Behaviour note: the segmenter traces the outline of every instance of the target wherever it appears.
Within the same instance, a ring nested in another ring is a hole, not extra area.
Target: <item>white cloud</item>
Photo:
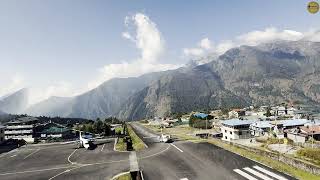
[[[218,43],[214,44],[207,38],[202,39],[198,44],[196,48],[184,48],[182,53],[186,56],[192,58],[204,56],[208,54],[215,54],[220,55],[224,53],[229,49],[243,45],[247,45],[254,46],[262,43],[266,43],[278,40],[296,41],[302,39],[312,41],[320,41],[320,31],[311,30],[307,32],[300,32],[292,30],[278,30],[277,28],[271,27],[261,31],[261,30],[252,31],[238,36],[233,39],[227,40],[223,40]]]
[[[144,14],[140,13],[133,14],[135,15],[125,17],[124,23],[128,30],[128,31],[122,33],[122,37],[131,41],[131,42],[135,43],[136,47],[141,53],[140,57],[138,57],[130,61],[126,61],[118,64],[109,64],[99,69],[100,75],[97,79],[93,81],[88,83],[88,88],[91,89],[96,87],[105,81],[115,77],[135,77],[146,73],[158,71],[162,71],[166,70],[173,69],[180,67],[182,65],[168,64],[163,64],[159,61],[161,57],[165,52],[165,42],[161,34],[156,25],[149,17]],[[129,32],[130,29],[134,29],[135,31]]]
[[[34,104],[46,99],[47,99],[53,96],[64,97],[69,97],[77,95],[85,91],[74,88],[74,87],[70,82],[62,81],[58,81],[60,82],[55,82],[50,85],[51,86],[45,87],[41,87],[43,88],[37,87],[31,87],[30,90],[30,96],[29,98],[30,104]]]
[[[205,55],[208,50],[209,52],[212,48],[212,43],[208,38],[204,38],[197,43],[197,47],[193,48],[184,48],[183,50],[183,54],[188,57],[199,57]]]
[[[204,49],[208,50],[211,49],[211,41],[207,38],[202,39],[199,43],[199,46]]]

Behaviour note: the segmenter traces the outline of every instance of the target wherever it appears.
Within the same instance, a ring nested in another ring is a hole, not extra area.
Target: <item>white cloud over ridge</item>
[[[182,65],[168,64],[164,64],[159,61],[161,57],[165,52],[165,43],[163,38],[155,23],[146,15],[141,13],[137,13],[133,15],[125,17],[124,23],[128,30],[132,28],[135,30],[132,32],[127,31],[122,33],[122,37],[129,40],[134,43],[137,49],[141,52],[140,56],[130,61],[125,61],[121,63],[117,64],[109,64],[100,69],[100,75],[97,79],[93,81],[88,83],[88,88],[91,89],[96,87],[105,81],[115,77],[135,77],[147,73],[158,71],[162,71],[166,70],[175,69]]]
[[[254,46],[262,43],[266,43],[278,40],[296,41],[301,39],[311,41],[320,41],[320,31],[311,30],[306,32],[300,32],[292,30],[280,30],[276,28],[272,27],[261,31],[258,30],[249,32],[238,36],[231,40],[222,40],[221,42],[217,43],[213,46],[213,42],[210,41],[208,37],[201,40],[197,44],[195,48],[183,48],[183,54],[187,57],[195,58],[207,55],[208,54],[213,54],[220,55],[232,48],[237,47],[244,45]],[[202,44],[210,44],[210,46],[202,46]]]

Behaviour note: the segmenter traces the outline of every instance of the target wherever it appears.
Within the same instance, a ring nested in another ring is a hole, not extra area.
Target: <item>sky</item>
[[[244,1],[192,0],[188,1],[178,0],[147,1],[141,0],[117,0],[112,1],[96,0],[45,0],[30,0],[26,1],[10,0],[0,0],[0,97],[24,87],[30,88],[30,104],[34,104],[51,96],[74,96],[85,92],[114,77],[133,77],[150,72],[174,69],[184,65],[191,59],[204,56],[211,53],[218,55],[233,47],[244,45],[255,45],[277,39],[292,40],[306,39],[320,42],[320,37],[318,32],[320,25],[320,13],[314,14],[308,13],[306,9],[308,1],[304,0],[281,0],[256,1],[250,0]]]

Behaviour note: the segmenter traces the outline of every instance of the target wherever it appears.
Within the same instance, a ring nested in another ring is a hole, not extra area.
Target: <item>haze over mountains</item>
[[[27,108],[28,104],[28,89],[24,88],[20,90],[11,94],[6,95],[0,98],[0,114],[9,113],[13,114],[17,114],[21,113]]]
[[[92,118],[114,116],[127,120],[137,120],[147,117],[168,115],[177,112],[186,112],[197,110],[233,107],[241,107],[249,105],[265,105],[293,101],[316,106],[320,104],[320,43],[305,41],[280,41],[256,46],[243,46],[231,49],[219,57],[211,56],[200,58],[201,62],[193,62],[182,68],[169,71],[146,74],[140,77],[124,78],[116,78],[105,82],[95,89],[78,96],[69,98],[52,97],[28,108],[25,112],[31,115],[41,115],[71,117]],[[22,108],[21,104],[15,110],[13,100],[6,104],[2,99],[0,109],[5,112],[19,112]]]

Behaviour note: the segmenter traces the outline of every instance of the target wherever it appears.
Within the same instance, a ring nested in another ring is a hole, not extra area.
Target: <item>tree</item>
[[[266,113],[266,117],[270,117],[271,115],[271,111],[270,113],[271,108],[269,107],[268,106]]]

